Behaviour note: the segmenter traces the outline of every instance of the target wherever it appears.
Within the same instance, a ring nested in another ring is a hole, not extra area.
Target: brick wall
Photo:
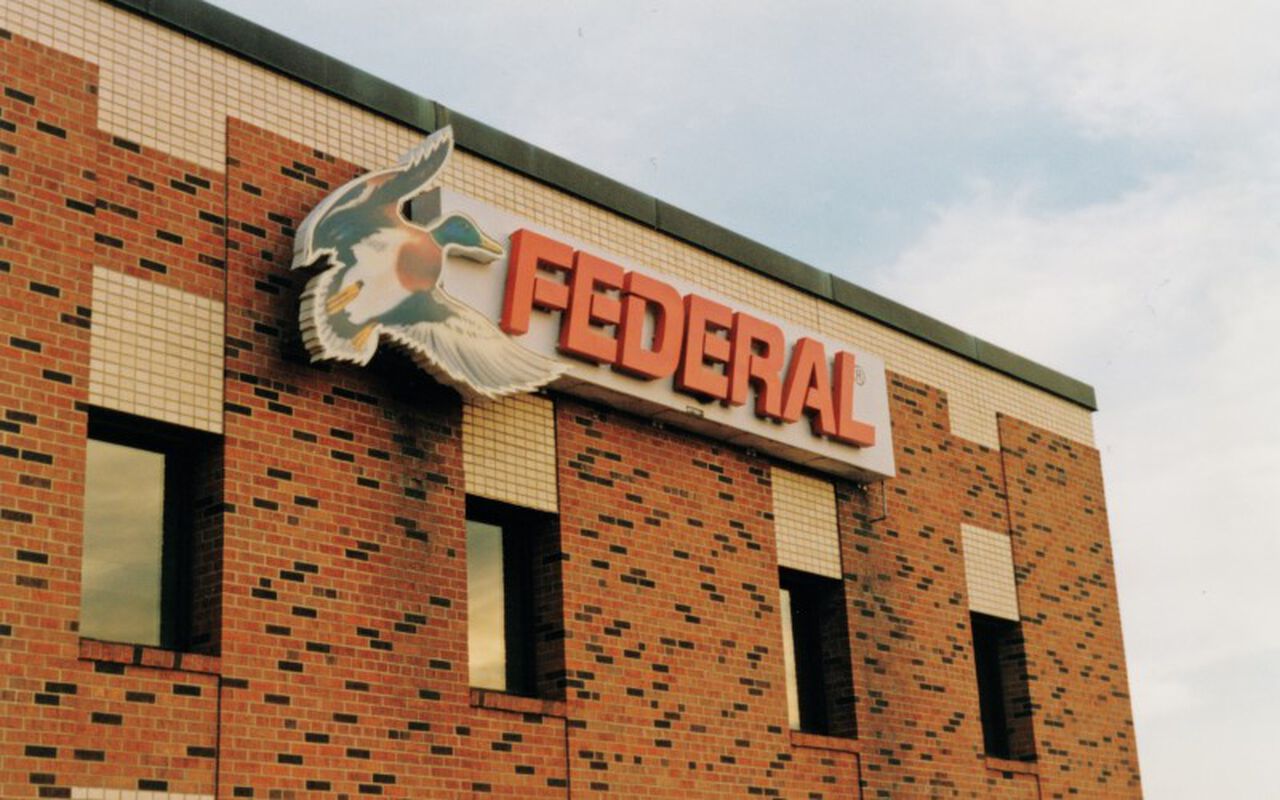
[[[998,452],[951,435],[945,394],[899,376],[892,381],[891,398],[898,476],[886,484],[888,517],[881,523],[864,522],[882,514],[878,488],[868,498],[856,490],[839,493],[846,577],[853,582],[854,683],[859,690],[859,729],[864,755],[865,797],[934,796],[1116,797],[1140,795],[1138,774],[1097,451],[1004,416],[1000,420],[1003,446]],[[1029,673],[1036,777],[1013,764],[983,757],[960,529],[962,523],[1013,532],[1013,553]]]
[[[790,795],[801,786],[829,797],[856,797],[857,758],[844,752],[796,756],[789,741],[781,650],[782,642],[768,462],[683,433],[659,430],[629,416],[567,400],[560,403],[558,423],[562,536],[567,557],[565,599],[569,693],[571,775],[575,792],[640,796],[669,796],[674,790],[690,796]]]
[[[220,293],[221,270],[213,267],[213,279],[196,270],[196,256],[174,260],[166,274],[139,266],[138,258],[157,255],[163,246],[154,240],[158,217],[117,185],[118,151],[137,158],[132,172],[166,185],[173,172],[169,159],[121,149],[96,129],[97,68],[25,40],[0,35],[0,188],[0,537],[0,797],[69,797],[72,786],[100,786],[205,794],[213,790],[219,685],[216,659],[188,654],[176,670],[172,655],[81,643],[77,632],[89,361],[92,268],[95,263],[116,263],[122,268]],[[165,227],[195,224],[197,200],[177,191],[164,208]]]
[[[1099,456],[1097,451],[1009,417],[1000,418],[1003,470],[1007,480],[1015,567],[1020,586],[1021,614],[1034,712],[1032,720],[1038,754],[1052,769],[1042,771],[1044,797],[1056,798],[1091,792],[1113,797],[1138,787],[1137,755]]]
[[[953,434],[947,396],[935,387],[892,374],[891,403],[899,477],[880,487],[836,486],[858,740],[796,735],[787,729],[770,464],[746,452],[566,397],[555,397],[562,589],[564,698],[550,702],[469,691],[467,672],[462,403],[393,353],[363,369],[310,365],[297,335],[296,306],[305,275],[288,272],[294,227],[318,199],[363,168],[235,118],[226,122],[225,171],[189,163],[97,130],[96,67],[11,34],[0,37],[0,529],[0,797],[66,797],[83,787],[234,797],[510,795],[876,797],[1114,797],[1140,794],[1097,452],[1008,416],[999,420],[1000,447],[985,447]],[[206,543],[222,545],[216,597],[222,620],[203,656],[81,641],[76,631],[94,266],[111,269],[226,304],[224,405],[217,498],[202,523]],[[1035,764],[999,762],[983,757],[959,526],[1011,532],[1030,682]]]

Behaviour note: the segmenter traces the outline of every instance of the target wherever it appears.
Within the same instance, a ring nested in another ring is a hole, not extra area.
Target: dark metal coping
[[[966,333],[954,327],[828,273],[482,123],[201,0],[107,0],[113,4],[210,43],[346,101],[427,133],[451,123],[459,146],[503,166],[608,209],[613,212],[875,320],[914,337],[1090,409],[1098,409],[1093,387]]]

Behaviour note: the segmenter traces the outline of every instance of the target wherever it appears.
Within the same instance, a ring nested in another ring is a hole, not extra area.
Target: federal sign
[[[301,300],[300,325],[313,360],[342,360],[364,365],[384,340],[407,351],[423,369],[476,401],[549,387],[820,470],[864,481],[894,475],[885,369],[878,356],[750,308],[710,289],[658,271],[439,185],[439,176],[452,148],[452,133],[447,127],[428,138],[393,167],[365,174],[328,195],[303,221],[295,246],[294,268],[327,266],[310,280]]]

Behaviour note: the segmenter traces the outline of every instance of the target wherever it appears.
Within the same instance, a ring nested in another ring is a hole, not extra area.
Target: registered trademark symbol
[[[855,381],[857,385],[863,385],[866,380],[865,372],[861,366],[855,366]]]

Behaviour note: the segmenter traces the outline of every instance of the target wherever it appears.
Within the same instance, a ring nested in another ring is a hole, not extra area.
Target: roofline
[[[969,360],[1089,409],[1097,410],[1096,394],[1090,385],[997,346],[883,296],[870,291],[464,115],[202,0],[105,0],[111,4],[139,14],[363,108],[426,133],[452,123],[457,145],[507,168],[557,188],[634,221],[845,308]]]

